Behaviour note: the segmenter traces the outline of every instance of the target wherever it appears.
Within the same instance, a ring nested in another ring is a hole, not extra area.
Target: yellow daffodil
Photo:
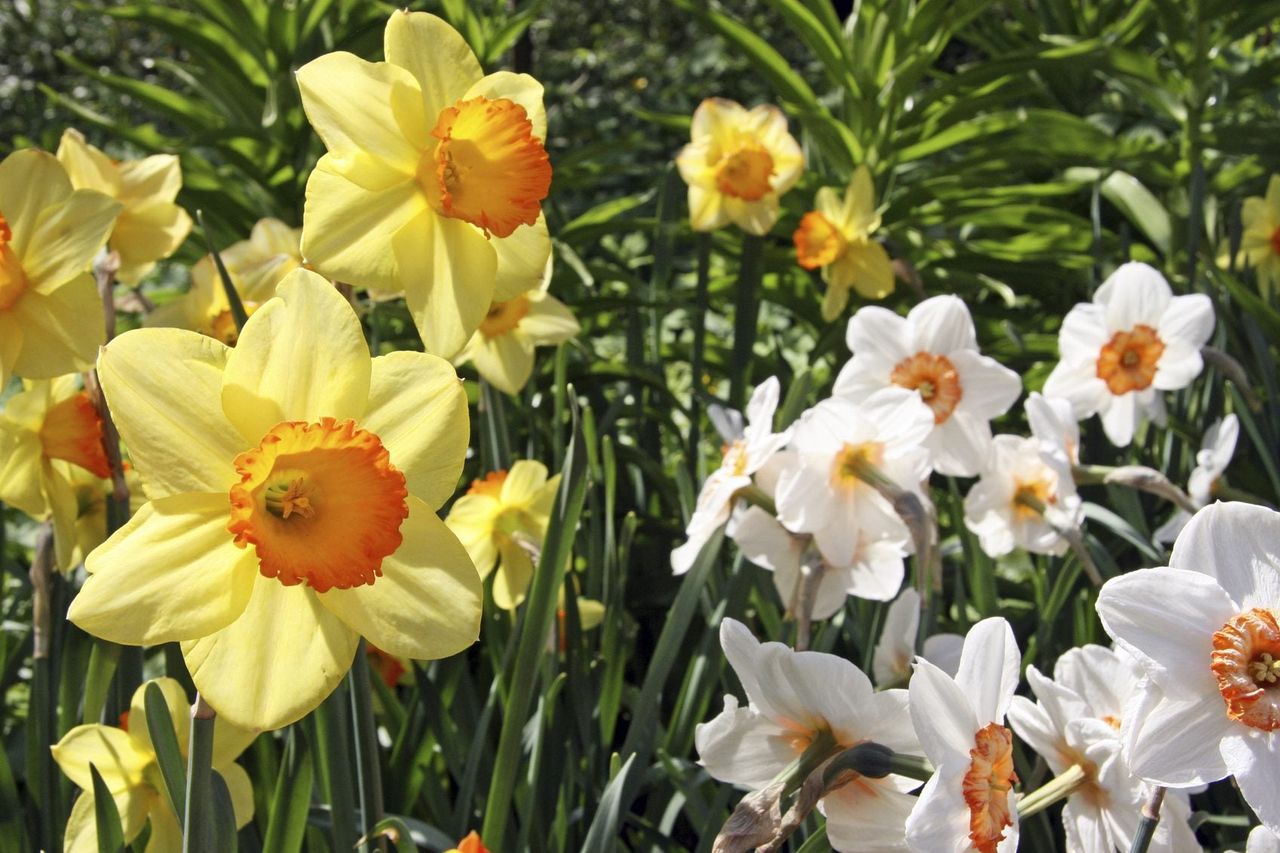
[[[328,149],[308,180],[302,241],[304,258],[325,276],[378,292],[403,293],[427,350],[447,358],[457,354],[479,326],[492,302],[510,300],[539,284],[550,250],[550,240],[539,204],[549,191],[551,169],[545,149],[546,123],[542,86],[528,75],[499,72],[486,76],[463,38],[440,18],[421,12],[394,11],[384,33],[385,62],[371,63],[345,52],[326,54],[296,72],[306,114]]]
[[[219,254],[249,315],[274,294],[276,286],[285,275],[302,266],[300,246],[300,229],[294,229],[279,220],[267,218],[256,223],[249,239],[234,244]],[[185,295],[158,307],[147,316],[145,322],[147,326],[185,328],[211,336],[229,345],[235,345],[238,333],[222,283],[211,256],[205,256],[191,268],[191,288]]]
[[[403,351],[371,360],[355,311],[333,286],[308,270],[296,270],[247,322],[234,349],[186,329],[144,329],[126,332],[104,348],[97,364],[105,394],[151,501],[85,561],[89,578],[70,608],[69,619],[99,637],[136,646],[178,641],[195,684],[218,714],[247,729],[274,729],[295,721],[317,706],[349,669],[361,634],[390,654],[424,660],[452,655],[474,642],[479,632],[481,584],[466,551],[434,512],[455,489],[470,435],[465,394],[450,364],[430,355]]]
[[[1269,293],[1274,292],[1280,282],[1280,175],[1273,175],[1270,179],[1265,197],[1250,197],[1245,199],[1242,211],[1243,234],[1240,249],[1248,264],[1255,269],[1260,288]]]
[[[101,303],[89,268],[96,253],[103,246],[121,205],[99,192],[73,189],[70,179],[53,155],[32,148],[12,153],[0,163],[0,389],[14,372],[31,379],[49,379],[88,368],[105,336]]]
[[[509,471],[497,471],[473,482],[467,493],[455,502],[446,520],[468,551],[483,578],[498,568],[492,585],[495,604],[504,609],[514,609],[522,602],[533,574],[532,552],[541,548],[561,475],[548,478],[547,468],[538,461],[523,460],[515,463]]]
[[[108,242],[108,247],[118,253],[121,262],[116,278],[126,284],[135,284],[155,267],[156,261],[169,256],[183,243],[192,228],[191,217],[174,201],[183,184],[179,160],[176,155],[154,155],[139,160],[116,161],[86,142],[84,136],[74,129],[67,129],[61,139],[57,155],[76,189],[95,190],[117,200],[123,205]]]
[[[880,299],[893,292],[894,278],[888,253],[870,236],[880,227],[881,219],[875,205],[874,188],[869,170],[862,164],[856,169],[842,199],[834,188],[824,187],[818,191],[814,210],[805,214],[793,237],[799,265],[808,270],[820,268],[827,288],[822,307],[823,320],[835,320],[847,305],[851,288],[867,299]]]
[[[510,300],[493,303],[472,339],[455,360],[457,364],[472,362],[482,378],[505,393],[516,394],[525,386],[533,371],[535,347],[558,344],[575,336],[581,328],[571,311],[542,287],[517,296]]]
[[[65,572],[77,564],[76,546],[80,539],[76,526],[81,513],[77,483],[83,480],[97,481],[99,492],[111,472],[102,442],[102,421],[94,405],[73,374],[56,380],[26,381],[23,391],[10,398],[0,414],[0,499],[39,520],[52,518],[57,565]]]
[[[579,627],[581,631],[591,630],[599,626],[603,621],[606,609],[602,602],[578,596],[576,600]],[[558,649],[562,653],[566,651],[568,646],[568,625],[566,596],[562,585],[559,595],[557,607],[556,642],[548,644],[551,651]],[[566,583],[575,582],[567,579]]]
[[[114,486],[111,480],[101,478],[77,465],[71,465],[69,469],[69,480],[74,493],[77,511],[74,528],[74,539],[67,561],[58,565],[66,573],[84,561],[88,554],[107,539],[108,517],[108,504]],[[126,461],[124,465],[125,478],[129,493],[129,515],[137,511],[146,501],[144,488],[136,470]]]
[[[130,844],[141,832],[148,819],[152,828],[146,850],[150,853],[177,853],[183,849],[181,828],[169,801],[150,734],[145,701],[147,683],[136,689],[122,727],[93,724],[76,726],[52,747],[53,756],[66,776],[84,791],[73,805],[66,827],[64,845],[66,853],[96,853],[98,846],[94,792],[90,765],[96,768],[113,798],[119,813],[125,842]],[[219,718],[215,723],[212,766],[228,787],[237,827],[246,825],[255,813],[252,785],[247,773],[234,761],[253,740],[253,733],[238,729]],[[152,680],[162,691],[184,762],[189,742],[190,708],[181,684],[170,677]]]
[[[457,847],[445,852],[448,853],[489,853],[488,849],[483,845],[481,838],[477,832],[473,830],[459,842]]]
[[[803,156],[798,144],[788,131],[786,117],[776,106],[760,105],[748,110],[736,102],[720,98],[703,100],[693,115],[690,142],[675,159],[681,175],[688,187],[691,227],[699,232],[715,230],[731,222],[751,234],[763,235],[773,227],[779,216],[779,197],[794,185],[803,171]]]

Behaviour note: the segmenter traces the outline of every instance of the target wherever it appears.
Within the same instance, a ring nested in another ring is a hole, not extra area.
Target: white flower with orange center
[[[1069,795],[1062,814],[1068,849],[1072,853],[1106,853],[1129,850],[1152,786],[1133,775],[1122,757],[1122,732],[1125,726],[1125,708],[1139,689],[1144,676],[1136,661],[1125,650],[1088,645],[1065,652],[1055,664],[1052,681],[1031,665],[1026,677],[1038,701],[1015,695],[1007,716],[1017,736],[1044,757],[1055,776],[1077,768],[1081,778]],[[1190,807],[1186,792],[1171,790],[1165,797],[1161,818],[1150,851],[1201,851],[1188,822]]]
[[[1077,493],[1069,464],[1060,452],[1047,449],[1038,439],[1011,435],[997,435],[993,441],[987,466],[965,497],[965,524],[977,537],[984,552],[993,557],[1004,556],[1019,547],[1035,553],[1062,554],[1070,545],[1062,532],[1078,528],[1083,521],[1083,503]]]
[[[741,435],[724,446],[721,466],[710,474],[700,490],[695,510],[686,527],[687,541],[672,551],[671,563],[674,574],[683,574],[689,570],[701,549],[715,532],[728,521],[738,492],[752,484],[752,478],[791,438],[791,428],[777,434],[773,430],[774,417],[779,401],[780,385],[776,377],[770,377],[755,388],[747,407],[747,423]]]
[[[690,142],[679,153],[675,162],[687,186],[691,227],[697,231],[711,231],[732,223],[751,234],[762,235],[771,230],[779,216],[779,197],[794,186],[803,171],[803,155],[798,144],[788,131],[786,116],[774,105],[759,105],[749,110],[734,101],[721,98],[703,100],[693,115]]]
[[[114,642],[137,645],[179,642],[193,681],[218,714],[245,728],[274,729],[295,721],[317,706],[347,672],[361,634],[389,654],[418,659],[448,657],[476,640],[480,619],[480,577],[460,541],[435,514],[459,478],[469,437],[466,396],[450,364],[433,356],[405,351],[371,359],[356,313],[332,285],[308,270],[297,270],[248,321],[235,348],[185,329],[144,329],[126,332],[103,349],[97,370],[117,424],[151,500],[85,561],[89,578],[71,605],[69,618],[89,632]]]
[[[1027,398],[1024,408],[1032,434],[1040,442],[1044,451],[1049,453],[1058,452],[1072,465],[1079,465],[1080,431],[1070,400],[1045,396],[1038,392],[1032,392]]]
[[[864,298],[881,299],[894,290],[894,276],[888,253],[871,236],[880,226],[881,218],[876,208],[871,174],[865,165],[858,165],[842,198],[832,187],[823,187],[817,193],[814,210],[805,214],[793,236],[799,266],[809,270],[821,268],[827,287],[822,307],[823,320],[835,320],[847,305],[851,288]]]
[[[909,532],[889,502],[871,483],[881,475],[902,489],[918,491],[929,474],[928,455],[921,444],[933,426],[933,412],[914,394],[898,387],[883,390],[857,405],[843,398],[828,399],[806,412],[794,428],[792,463],[778,477],[776,505],[780,522],[792,532],[812,534],[824,559],[834,567],[849,567],[867,554],[868,544],[885,539],[895,542],[902,554],[909,553]],[[891,578],[887,580],[880,598],[889,599],[898,591]],[[898,558],[897,585],[901,585],[901,558]]]
[[[882,688],[906,685],[911,675],[911,664],[915,654],[921,607],[921,595],[913,588],[907,586],[887,608],[880,639],[874,649],[872,674],[878,687]],[[958,667],[964,640],[960,635],[945,633],[930,635],[924,642],[921,656],[949,675],[954,676]]]
[[[1222,420],[1214,422],[1205,433],[1201,447],[1196,456],[1196,465],[1188,480],[1188,495],[1197,508],[1202,508],[1211,502],[1220,481],[1233,457],[1239,434],[1239,422],[1236,414],[1228,414]],[[1157,542],[1172,543],[1190,518],[1192,514],[1179,507],[1166,523],[1154,532],[1153,537]]]
[[[1202,293],[1174,297],[1167,281],[1157,270],[1143,263],[1133,262],[1122,265],[1099,287],[1092,302],[1075,305],[1063,321],[1059,337],[1060,360],[1044,385],[1044,395],[1069,399],[1079,420],[1099,413],[1105,433],[1115,446],[1128,446],[1138,423],[1148,418],[1162,425],[1166,410],[1161,392],[1186,388],[1201,372],[1203,363],[1200,351],[1213,331],[1214,315],[1211,301]]]
[[[343,51],[325,55],[298,69],[297,76],[306,115],[328,149],[308,179],[302,245],[304,257],[323,275],[383,294],[403,294],[428,352],[453,357],[479,327],[492,303],[510,300],[539,285],[552,247],[540,204],[548,194],[552,172],[545,148],[546,122],[542,86],[529,75],[498,72],[486,76],[462,36],[441,19],[424,12],[395,11],[386,26],[384,41],[385,62],[371,63]]]
[[[982,467],[991,443],[990,419],[1006,412],[1022,391],[1019,376],[978,351],[973,321],[963,300],[949,294],[928,299],[913,307],[905,318],[878,306],[863,307],[849,321],[846,341],[853,355],[840,372],[832,395],[860,402],[881,389],[894,386],[912,391],[932,410],[934,425],[924,441],[934,468],[941,474],[973,477]]]
[[[917,659],[909,687],[910,716],[926,755],[937,771],[925,786],[907,821],[907,842],[910,849],[922,853],[973,851],[980,853],[1009,853],[1017,848],[1018,831],[1012,737],[1003,720],[1019,681],[1020,655],[1011,628],[1003,618],[995,617],[976,623],[967,635],[954,679],[925,659]]]
[[[920,748],[906,712],[906,690],[874,691],[867,676],[849,661],[823,652],[797,652],[777,642],[759,643],[743,624],[727,617],[720,625],[721,645],[746,694],[748,705],[740,708],[737,698],[727,694],[721,714],[696,728],[695,741],[701,763],[714,779],[754,790],[761,790],[807,750],[821,744],[830,755],[865,742],[876,742],[897,752],[918,754]],[[852,775],[849,782],[825,794],[818,807],[826,815],[826,835],[836,849],[867,851],[903,850],[903,826],[915,800],[909,794],[920,782],[895,775],[877,779]]]
[[[1100,592],[1096,608],[1106,631],[1137,658],[1149,681],[1125,710],[1124,751],[1133,773],[1157,784],[1180,788],[1199,785],[1233,775],[1246,801],[1272,831],[1280,829],[1280,629],[1280,513],[1249,503],[1216,503],[1199,511],[1178,536],[1167,567],[1139,570],[1109,580]]]

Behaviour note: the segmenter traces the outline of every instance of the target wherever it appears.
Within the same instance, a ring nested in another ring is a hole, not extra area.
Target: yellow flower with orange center
[[[101,301],[89,269],[95,254],[104,245],[121,205],[108,197],[92,190],[74,190],[65,170],[52,155],[32,148],[12,153],[0,163],[0,389],[14,373],[30,379],[47,379],[87,369],[104,337]]]
[[[333,52],[307,64],[296,73],[306,114],[328,149],[308,179],[302,253],[316,270],[332,278],[384,294],[403,294],[428,351],[446,357],[455,356],[478,328],[492,303],[510,300],[538,285],[550,252],[550,239],[540,207],[549,190],[552,171],[545,149],[546,121],[541,85],[528,75],[499,72],[485,76],[464,39],[443,20],[427,13],[398,11],[389,20],[384,37],[385,62],[369,63],[349,53]]]
[[[192,228],[191,217],[174,201],[183,184],[179,158],[172,154],[153,155],[140,160],[116,161],[88,143],[80,132],[67,128],[61,139],[57,155],[76,189],[95,190],[119,201],[122,207],[108,241],[108,247],[119,254],[120,264],[116,279],[128,284],[135,284],[155,267],[156,261],[168,257],[183,243]]]
[[[249,729],[274,729],[298,719],[318,705],[348,670],[361,634],[391,655],[429,660],[454,654],[476,640],[480,616],[480,579],[466,551],[435,513],[458,482],[469,436],[466,396],[450,364],[425,353],[400,352],[371,360],[356,313],[332,285],[308,270],[296,270],[247,322],[234,349],[194,332],[172,328],[129,331],[105,347],[98,363],[104,391],[151,501],[85,561],[90,577],[70,608],[69,618],[91,633],[118,643],[145,645],[177,641],[198,689],[219,715]]]
[[[814,210],[806,213],[793,236],[799,266],[809,270],[821,268],[827,288],[822,307],[823,320],[833,321],[847,306],[850,288],[867,299],[881,299],[894,291],[894,278],[890,260],[884,248],[871,237],[880,226],[881,218],[876,208],[872,178],[867,166],[859,165],[842,197],[831,186],[818,190]]]
[[[1240,246],[1240,251],[1247,264],[1255,269],[1260,288],[1266,294],[1274,294],[1280,283],[1280,175],[1271,175],[1265,197],[1249,197],[1244,200],[1241,214],[1243,227]],[[1228,265],[1230,258],[1228,254],[1221,259],[1222,266]]]
[[[691,227],[698,231],[711,231],[732,223],[751,234],[764,235],[774,226],[779,214],[779,198],[795,184],[803,170],[803,156],[798,143],[788,132],[786,118],[778,108],[770,105],[760,105],[748,110],[736,102],[720,98],[710,98],[702,102],[693,115],[690,141],[676,158],[677,167],[688,188]]]
[[[21,392],[10,398],[0,416],[0,499],[39,520],[49,518],[53,521],[56,562],[64,572],[76,565],[78,541],[77,521],[82,514],[77,485],[87,479],[96,483],[101,494],[104,479],[111,474],[103,446],[101,417],[74,375],[51,381],[28,381]]]
[[[504,609],[514,609],[523,601],[534,571],[533,555],[541,549],[561,475],[549,477],[546,467],[538,461],[524,460],[515,463],[509,471],[496,471],[474,481],[466,494],[455,502],[445,522],[466,548],[483,578],[497,570],[492,584],[495,604]]]

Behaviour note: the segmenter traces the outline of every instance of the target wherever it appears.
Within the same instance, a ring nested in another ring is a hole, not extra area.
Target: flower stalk
[[[1016,503],[1037,513],[1063,537],[1080,563],[1086,575],[1094,586],[1100,588],[1104,582],[1101,572],[1089,551],[1078,528],[1065,528],[1053,523],[1046,514],[1047,507],[1043,501],[1026,491],[1019,491],[1015,499]]]
[[[1018,813],[1021,820],[1040,812],[1057,802],[1064,799],[1082,787],[1089,780],[1089,774],[1081,764],[1074,764],[1035,790],[1024,795],[1018,802]]]
[[[1194,513],[1198,508],[1188,495],[1174,484],[1162,473],[1146,466],[1128,465],[1123,466],[1077,465],[1072,468],[1073,477],[1077,485],[1103,484],[1124,486],[1152,494],[1174,504],[1187,512]]]
[[[1142,817],[1134,837],[1129,853],[1146,853],[1150,845],[1159,822],[1162,805],[1166,790],[1163,786],[1156,786],[1147,801],[1143,806]]]
[[[193,706],[187,768],[187,785],[185,799],[185,819],[183,829],[183,853],[213,853],[215,846],[213,802],[211,781],[214,726],[216,715],[214,710],[198,692]]]

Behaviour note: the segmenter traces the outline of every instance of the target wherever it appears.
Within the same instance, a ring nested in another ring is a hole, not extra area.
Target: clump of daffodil
[[[392,14],[384,34],[385,62],[371,63],[345,52],[328,53],[299,69],[297,76],[306,115],[328,149],[308,179],[302,243],[304,257],[322,275],[381,293],[403,293],[427,351],[446,357],[454,356],[477,330],[492,302],[510,300],[539,284],[551,247],[540,205],[549,192],[552,171],[545,149],[546,124],[542,85],[528,75],[503,72],[486,75],[462,36],[441,19],[424,12],[397,11]]]
[[[835,320],[848,304],[850,288],[867,299],[881,299],[894,291],[894,278],[890,260],[884,248],[870,236],[880,227],[881,218],[876,209],[872,177],[865,165],[859,165],[841,198],[835,188],[823,187],[817,193],[814,210],[805,214],[793,236],[799,265],[808,270],[821,268],[827,287],[822,306],[823,320]]]
[[[284,727],[315,708],[349,669],[361,635],[391,654],[418,659],[448,657],[474,642],[479,630],[482,585],[467,552],[435,513],[458,482],[469,437],[467,405],[461,384],[449,363],[424,353],[400,352],[372,359],[354,310],[332,285],[308,270],[296,270],[246,323],[235,349],[186,329],[143,329],[126,332],[104,347],[97,366],[105,394],[151,501],[85,561],[89,577],[70,609],[69,618],[87,631],[112,642],[137,645],[178,642],[196,686],[218,715],[248,729]]]
[[[492,584],[495,604],[504,609],[514,609],[523,601],[533,573],[532,554],[541,548],[560,479],[558,474],[549,478],[547,468],[538,461],[523,460],[517,462],[508,470],[495,471],[473,482],[467,492],[454,503],[445,522],[468,550],[482,578],[497,570]]]
[[[690,141],[677,156],[676,164],[688,188],[691,227],[697,231],[711,231],[732,223],[751,234],[762,235],[771,230],[779,216],[779,198],[795,184],[803,170],[803,155],[798,144],[788,131],[785,115],[774,105],[759,105],[749,110],[734,101],[721,98],[710,98],[702,102],[693,115]]]
[[[575,336],[581,328],[571,311],[561,302],[547,293],[548,275],[542,286],[505,301],[492,303],[477,331],[455,360],[456,364],[472,362],[481,377],[506,394],[516,394],[525,386],[533,371],[535,347],[559,344]]]
[[[74,190],[65,170],[53,155],[32,148],[14,152],[0,162],[0,389],[14,373],[33,379],[47,379],[88,369],[105,335],[100,298],[89,270],[92,260],[105,241],[122,205],[93,190]]]
[[[62,136],[57,153],[75,188],[95,190],[117,200],[123,205],[108,241],[108,247],[121,258],[116,278],[127,284],[135,284],[155,267],[156,261],[168,257],[183,243],[192,228],[191,217],[174,201],[183,184],[179,160],[176,155],[153,155],[139,160],[123,161],[114,160],[87,142],[79,130],[67,129]]]
[[[38,520],[52,519],[56,559],[59,569],[67,571],[77,564],[76,547],[81,538],[76,525],[83,513],[80,496],[81,484],[102,494],[105,479],[111,474],[102,439],[104,426],[96,408],[73,374],[54,380],[25,381],[23,390],[9,399],[0,415],[0,499]],[[105,523],[98,541],[105,537]]]
[[[171,678],[157,678],[140,686],[134,693],[129,711],[122,718],[122,727],[93,724],[76,726],[51,748],[53,756],[65,775],[84,791],[73,805],[65,830],[64,846],[67,853],[97,853],[98,843],[94,791],[90,766],[96,767],[119,811],[125,844],[134,841],[149,820],[151,827],[147,850],[156,853],[176,853],[183,849],[182,829],[170,803],[150,735],[145,698],[148,683],[160,687],[184,762],[189,743],[190,715],[188,700],[179,682]],[[226,784],[238,828],[247,824],[254,814],[253,789],[248,773],[234,761],[253,740],[254,733],[237,728],[220,719],[215,722],[212,766]]]
[[[234,244],[219,254],[248,314],[252,314],[261,304],[274,295],[276,286],[285,275],[302,266],[300,246],[300,229],[291,228],[280,220],[268,218],[255,223],[249,239]],[[147,326],[186,328],[211,336],[229,345],[235,345],[238,333],[225,291],[211,255],[207,255],[191,267],[191,288],[186,294],[156,308],[144,319]]]
[[[1272,294],[1280,283],[1280,175],[1273,175],[1270,179],[1265,197],[1249,197],[1244,200],[1242,212],[1243,230],[1240,247],[1241,252],[1249,265],[1255,269],[1260,289]]]

